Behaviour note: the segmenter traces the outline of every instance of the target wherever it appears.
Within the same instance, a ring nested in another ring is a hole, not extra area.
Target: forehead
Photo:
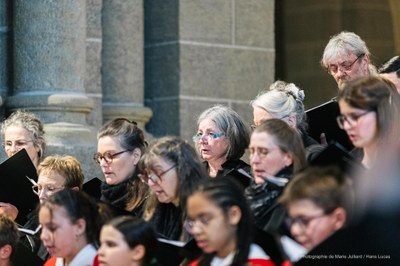
[[[273,116],[266,110],[265,109],[258,106],[254,106],[253,109],[253,115],[254,121],[259,122],[261,122],[261,120],[265,120],[273,118]]]
[[[222,209],[213,202],[208,199],[203,193],[197,192],[188,198],[187,207],[188,211],[188,215],[192,217],[193,218],[200,215],[207,214],[215,214],[223,211],[222,210]]]
[[[308,199],[300,199],[289,203],[288,206],[288,212],[291,217],[306,216],[314,215],[315,213],[319,213],[324,210],[320,207],[315,204],[312,200]]]
[[[22,127],[17,125],[13,125],[8,127],[7,127],[5,131],[5,139],[8,140],[29,139],[31,136],[31,135],[29,131]]]
[[[50,222],[61,223],[64,221],[70,221],[70,220],[64,207],[62,206],[52,205],[50,210],[49,206],[42,206],[39,211],[39,219],[40,223],[48,223]]]
[[[124,237],[120,231],[119,231],[114,227],[110,225],[104,225],[101,230],[101,234],[100,237],[103,238],[118,240],[126,242],[124,240]]]
[[[210,130],[214,130],[214,131],[219,129],[216,123],[212,120],[208,118],[204,118],[206,119],[201,120],[198,126],[198,129],[201,130],[205,131]]]
[[[119,140],[115,137],[107,136],[105,136],[98,139],[98,148],[99,152],[100,150],[105,152],[110,151],[115,151],[121,149],[121,146]]]
[[[333,53],[327,56],[326,61],[327,65],[334,64],[345,62],[354,59],[352,58],[357,56],[352,52],[343,49],[341,50],[337,50]]]
[[[264,131],[262,132],[260,132],[256,131],[252,133],[250,140],[250,147],[258,147],[273,148],[279,146],[276,144],[276,140],[275,137]]]
[[[41,185],[54,184],[60,184],[60,185],[64,184],[66,178],[59,173],[55,171],[51,170],[45,170],[40,172],[38,177],[38,181],[37,183]]]

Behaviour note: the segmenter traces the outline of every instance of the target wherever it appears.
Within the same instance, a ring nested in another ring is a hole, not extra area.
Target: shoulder
[[[273,266],[275,265],[268,255],[267,255],[261,247],[256,244],[252,243],[254,244],[251,244],[250,248],[248,264],[251,266]]]

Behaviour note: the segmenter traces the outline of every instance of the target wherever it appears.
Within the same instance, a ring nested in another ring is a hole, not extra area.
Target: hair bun
[[[299,89],[295,84],[291,83],[288,83],[286,87],[286,93],[289,95],[293,96],[296,101],[303,101],[305,97],[304,91]]]

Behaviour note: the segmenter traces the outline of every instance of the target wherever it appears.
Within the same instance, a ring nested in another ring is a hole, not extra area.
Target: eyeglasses
[[[350,126],[355,126],[359,119],[360,118],[365,115],[372,111],[365,111],[365,112],[357,114],[358,113],[354,113],[346,115],[341,115],[336,118],[338,125],[341,129],[344,129],[344,124],[345,122],[349,123]]]
[[[156,174],[151,172],[148,174],[139,174],[139,176],[144,183],[148,183],[149,179],[150,180],[154,183],[157,184],[162,182],[162,178],[161,177],[171,170],[175,168],[177,166],[175,165],[172,166],[166,170],[160,173],[161,174]]]
[[[258,156],[262,159],[263,159],[270,153],[276,149],[269,149],[261,147],[251,147],[247,150],[249,150],[249,154],[250,158],[254,156],[256,155],[254,154],[258,154]]]
[[[201,215],[199,218],[195,219],[189,219],[188,217],[184,223],[184,227],[187,231],[187,232],[191,234],[193,233],[193,229],[196,225],[197,226],[202,230],[204,230],[206,226],[208,226],[213,217],[209,215]]]
[[[131,151],[129,150],[126,150],[112,154],[110,152],[106,152],[103,154],[99,153],[95,153],[93,157],[94,161],[100,164],[102,159],[103,159],[107,162],[106,163],[110,164],[112,163],[114,158],[119,155],[126,152]]]
[[[327,71],[330,75],[335,75],[338,71],[340,68],[342,72],[346,72],[351,71],[351,70],[353,66],[359,59],[365,55],[364,53],[360,55],[354,60],[354,61],[350,63],[348,62],[344,62],[338,65],[334,65],[334,64],[328,66]]]
[[[3,145],[3,147],[6,151],[11,149],[12,146],[14,145],[14,146],[17,150],[21,150],[23,148],[27,147],[28,143],[33,142],[33,140],[18,140],[14,141],[6,141]]]
[[[33,187],[32,185],[32,190],[35,194],[39,196],[42,192],[43,191],[49,196],[64,188],[64,186],[60,187],[54,187],[50,186],[44,187],[36,185],[34,185]]]
[[[197,143],[204,138],[208,141],[211,141],[225,135],[225,133],[224,132],[218,133],[211,133],[211,132],[207,134],[197,133],[192,137],[193,142]]]
[[[302,216],[294,218],[290,217],[289,216],[286,220],[287,227],[290,228],[295,224],[299,225],[302,230],[305,230],[309,225],[311,221],[321,218],[329,214],[325,213],[322,213],[322,214],[314,216],[306,217]]]

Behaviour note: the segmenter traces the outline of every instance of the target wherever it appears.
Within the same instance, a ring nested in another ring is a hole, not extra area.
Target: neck
[[[80,236],[77,241],[72,252],[64,258],[65,265],[68,266],[70,263],[81,250],[88,244],[84,236]]]
[[[368,147],[365,147],[363,150],[364,154],[363,156],[362,163],[366,168],[370,168],[375,160],[377,156],[377,150],[374,144],[373,148],[372,145]]]
[[[217,256],[220,258],[225,258],[230,254],[235,251],[237,246],[236,241],[237,243],[236,237],[235,235],[234,239],[230,239],[229,242],[227,242],[221,250],[217,251]]]
[[[215,177],[217,174],[218,170],[222,170],[222,164],[226,162],[226,160],[225,158],[221,158],[212,161],[208,161],[209,170],[209,174],[211,177]]]
[[[9,258],[8,259],[0,260],[0,266],[12,266],[12,264]]]

